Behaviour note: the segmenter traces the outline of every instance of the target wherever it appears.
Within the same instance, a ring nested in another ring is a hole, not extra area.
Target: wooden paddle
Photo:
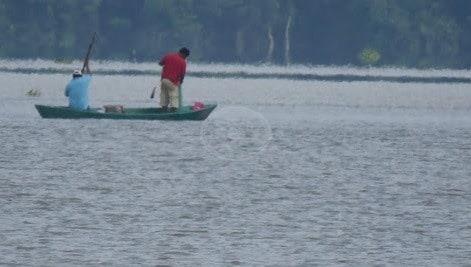
[[[179,92],[178,97],[179,97],[178,101],[179,105],[179,109],[183,108],[182,107],[183,98],[182,91],[182,84],[180,84],[180,86],[178,88]]]
[[[158,86],[154,86],[150,97],[152,100],[154,98],[157,87]]]
[[[90,57],[93,47],[93,46],[96,41],[96,37],[97,33],[95,32],[92,38],[92,40],[88,48],[86,56],[84,60],[83,68],[81,70],[83,74],[86,69],[88,74],[89,73],[90,73],[89,65],[89,61]]]

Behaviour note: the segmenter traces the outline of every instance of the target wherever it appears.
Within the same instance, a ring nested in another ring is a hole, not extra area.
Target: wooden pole
[[[83,66],[82,71],[83,74],[85,71],[89,72],[89,60],[92,50],[94,44],[96,40],[96,37],[97,33],[95,32],[92,38],[92,40],[88,48],[87,53],[85,57]]]
[[[178,92],[179,96],[178,102],[179,104],[179,109],[183,108],[182,107],[183,98],[182,91],[182,85],[180,84],[178,91],[179,89],[179,94]]]

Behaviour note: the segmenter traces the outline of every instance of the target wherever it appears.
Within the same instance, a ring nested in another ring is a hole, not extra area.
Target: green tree
[[[209,61],[259,63],[257,62],[320,64],[363,64],[371,59],[378,58],[377,64],[422,67],[471,67],[471,54],[467,51],[471,44],[471,2],[467,0],[348,0],[257,0],[79,0],[0,0],[0,56],[18,58],[81,58],[91,35],[96,30],[99,35],[95,56],[106,59],[137,60],[156,60],[165,52],[187,45],[192,51],[192,60]]]

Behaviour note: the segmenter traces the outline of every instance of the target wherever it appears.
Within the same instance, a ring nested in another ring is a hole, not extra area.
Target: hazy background
[[[471,44],[471,0],[348,0],[262,0],[256,1],[244,0],[81,0],[0,0],[0,58],[42,58],[62,60],[82,58],[92,33],[96,30],[100,36],[95,56],[100,59],[148,61],[160,57],[162,53],[186,45],[193,51],[191,60],[198,62],[247,63],[291,63],[321,65],[380,65],[428,68],[433,67],[470,68],[471,55],[468,51]]]

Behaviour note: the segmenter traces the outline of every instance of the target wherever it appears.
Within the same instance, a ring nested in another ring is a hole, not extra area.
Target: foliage
[[[186,45],[192,49],[192,61],[259,63],[284,63],[289,55],[292,63],[313,64],[376,64],[421,67],[450,67],[471,68],[471,54],[467,51],[471,44],[471,0],[315,0],[122,0],[0,0],[0,57],[21,58],[48,58],[62,60],[83,57],[91,34],[97,30],[99,37],[95,58],[140,61],[156,60],[164,53]],[[287,26],[291,26],[290,31],[286,31]]]
[[[378,63],[381,58],[381,57],[380,53],[376,50],[371,48],[367,48],[363,50],[359,55],[360,62],[365,65],[374,65]]]

